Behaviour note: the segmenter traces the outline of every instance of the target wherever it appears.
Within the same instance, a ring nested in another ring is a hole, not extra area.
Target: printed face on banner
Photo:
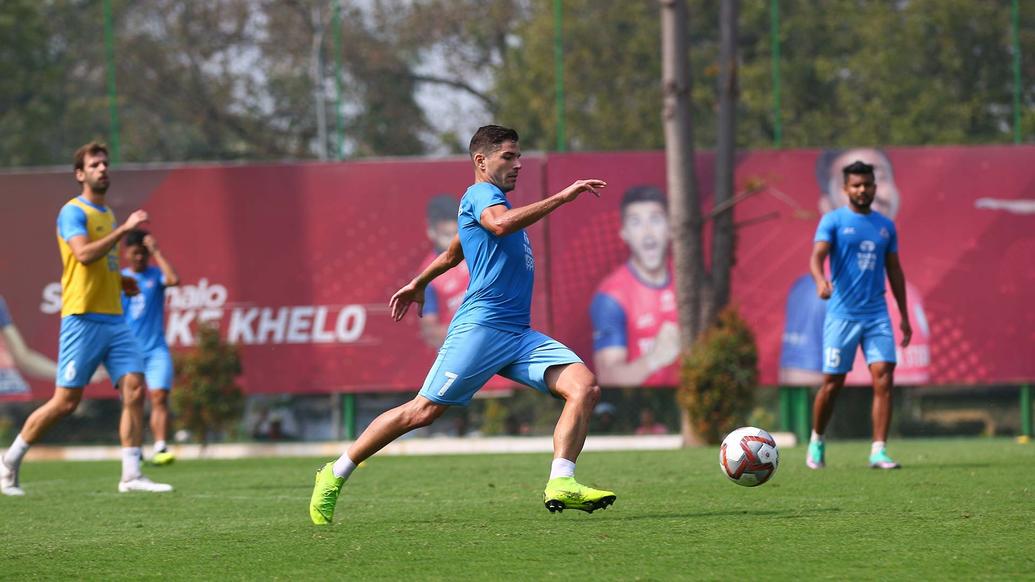
[[[622,239],[628,246],[631,259],[644,269],[653,272],[664,268],[668,252],[670,239],[668,218],[666,208],[660,203],[647,201],[631,203],[622,211],[622,227],[620,233]]]

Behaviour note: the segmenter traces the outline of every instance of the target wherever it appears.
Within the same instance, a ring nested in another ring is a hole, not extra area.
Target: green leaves
[[[818,147],[874,144],[903,145],[1005,142],[1010,140],[1012,76],[1008,3],[926,0],[908,2],[781,0],[781,76],[785,147]],[[567,131],[572,150],[661,149],[659,14],[656,3],[565,0],[564,30]],[[537,149],[552,149],[555,131],[552,0],[532,1],[528,21],[513,28],[516,40],[495,79],[501,117],[524,128],[522,139]],[[739,37],[739,71],[738,146],[756,148],[773,146],[773,94],[769,2],[742,2]],[[696,145],[709,148],[715,146],[718,25],[717,3],[691,0],[689,22]],[[1034,59],[1024,60],[1026,120],[1035,106]],[[1022,53],[1035,53],[1035,15],[1021,24]],[[1032,135],[1032,122],[1025,120],[1026,135]]]
[[[221,432],[231,427],[240,419],[244,402],[243,393],[235,381],[242,371],[239,355],[235,346],[225,343],[214,326],[204,325],[198,328],[196,348],[190,353],[175,355],[176,385],[170,394],[178,425],[189,430],[198,441],[205,443],[210,432]]]
[[[124,162],[315,158],[319,150],[317,95],[322,99],[329,130],[327,149],[335,147],[336,59],[342,62],[344,136],[350,157],[462,152],[472,128],[492,121],[519,128],[527,149],[554,149],[556,142],[553,0],[415,0],[411,2],[343,2],[342,51],[336,54],[330,1],[222,0],[215,2],[112,0],[115,30],[115,60]],[[781,91],[784,147],[1004,143],[1012,139],[1012,56],[1009,3],[965,0],[780,0]],[[81,0],[5,0],[0,13],[0,166],[66,164],[75,145],[109,134],[100,2]],[[654,1],[564,0],[563,43],[568,146],[575,150],[659,149],[663,147],[659,7]],[[737,147],[773,146],[773,95],[769,2],[741,2]],[[696,143],[711,148],[715,142],[719,2],[690,0],[689,29]],[[1035,11],[1021,9],[1022,135],[1030,141],[1035,124]],[[317,83],[312,76],[314,43],[321,57]]]
[[[678,394],[679,401],[688,411],[694,431],[708,443],[715,444],[721,442],[722,437],[733,429],[744,424],[753,407],[753,393],[758,379],[757,350],[753,333],[734,307],[727,307],[719,315],[715,324],[703,333],[683,360],[681,384]]]

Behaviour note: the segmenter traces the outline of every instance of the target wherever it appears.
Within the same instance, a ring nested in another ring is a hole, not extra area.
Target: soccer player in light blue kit
[[[492,124],[478,129],[469,146],[476,179],[461,200],[458,218],[458,232],[447,249],[418,276],[392,296],[389,305],[393,319],[400,321],[413,303],[421,316],[428,283],[466,259],[471,277],[465,299],[452,319],[444,344],[418,395],[412,401],[379,415],[337,461],[327,463],[317,472],[309,515],[316,525],[330,524],[342,485],[357,465],[409,430],[429,425],[451,405],[465,405],[495,373],[566,401],[554,432],[554,458],[543,501],[550,512],[573,509],[591,512],[611,505],[616,494],[583,486],[574,480],[575,462],[585,443],[590,418],[600,392],[596,379],[579,357],[566,347],[529,326],[535,261],[525,229],[566,203],[574,202],[583,192],[596,193],[607,184],[600,180],[580,180],[551,197],[514,209],[505,194],[514,189],[521,167],[517,131]]]
[[[137,339],[144,356],[144,373],[151,404],[150,426],[155,439],[151,461],[157,466],[172,463],[175,457],[169,451],[166,443],[168,420],[168,399],[173,379],[173,362],[165,337],[164,315],[165,289],[179,285],[179,278],[173,266],[160,250],[154,236],[145,230],[138,229],[129,232],[124,240],[125,255],[130,265],[122,270],[122,276],[133,278],[140,292],[132,296],[122,295],[123,312],[127,323]],[[150,264],[151,258],[157,263],[157,267]]]
[[[844,383],[860,343],[873,379],[874,395],[872,408],[873,440],[869,462],[872,468],[892,469],[900,467],[886,452],[886,440],[891,418],[893,375],[896,361],[895,342],[885,299],[884,281],[885,272],[901,315],[902,347],[908,345],[912,334],[907,303],[905,278],[899,258],[897,233],[893,221],[871,209],[876,193],[874,166],[857,161],[843,168],[844,189],[850,204],[823,215],[816,233],[810,268],[820,298],[830,301],[824,321],[823,348],[823,383],[814,400],[813,428],[806,459],[807,467],[817,469],[825,467],[823,435],[831,417],[835,400]],[[832,281],[825,277],[824,263],[829,255]]]
[[[0,459],[0,494],[14,497],[26,494],[18,482],[21,464],[31,445],[39,440],[59,420],[75,411],[81,401],[84,389],[101,363],[106,368],[122,399],[119,433],[122,449],[122,476],[116,489],[120,492],[170,492],[171,485],[151,481],[141,473],[140,465],[144,394],[143,363],[137,342],[123,318],[120,294],[124,291],[135,293],[135,282],[121,277],[116,246],[126,233],[150,219],[143,209],[131,213],[125,223],[117,226],[114,213],[106,203],[106,193],[110,185],[108,151],[103,144],[92,142],[79,148],[74,155],[74,176],[81,185],[81,193],[67,202],[59,212],[55,232],[63,265],[61,322],[56,383],[54,395],[27,418],[15,440]]]

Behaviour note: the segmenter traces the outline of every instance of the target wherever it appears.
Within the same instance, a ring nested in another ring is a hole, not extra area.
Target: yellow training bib
[[[87,237],[90,242],[103,238],[115,230],[116,220],[110,208],[97,206],[77,196],[65,204],[58,216],[57,239],[63,265],[62,286],[62,317],[75,314],[96,313],[122,315],[121,294],[121,275],[119,270],[117,244],[106,255],[89,264],[84,265],[76,259],[66,239],[82,235]]]

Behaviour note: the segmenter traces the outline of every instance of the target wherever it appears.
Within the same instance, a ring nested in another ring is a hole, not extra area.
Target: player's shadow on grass
[[[657,520],[720,517],[728,518],[741,516],[747,519],[756,519],[760,516],[777,517],[788,519],[813,517],[818,514],[840,512],[839,508],[819,508],[805,511],[797,510],[734,510],[712,511],[623,514],[613,509],[595,513],[585,518],[593,519],[598,516],[612,520],[630,521],[637,520]],[[450,521],[468,521],[474,524],[484,524],[485,520],[482,514],[465,517],[455,514],[451,514],[448,519],[443,516],[428,518],[423,517],[407,520],[406,523],[413,525],[437,525],[442,523],[443,519]],[[515,514],[508,517],[499,516],[492,520],[494,524],[498,525],[504,522],[523,523],[528,523],[530,517],[526,514]],[[575,510],[567,510],[565,514],[569,512],[581,516],[582,512]],[[563,517],[547,516],[539,516],[545,518],[564,519]]]
[[[955,463],[951,462],[946,463],[940,462],[924,466],[926,470],[935,469],[985,469],[990,468],[994,465],[991,463],[975,462],[959,462]],[[916,464],[914,465],[910,465],[910,467],[921,466],[921,464]]]
[[[806,510],[733,510],[689,512],[651,513],[629,515],[613,515],[611,519],[622,520],[649,520],[679,518],[699,518],[718,517],[731,518],[740,516],[749,519],[755,519],[760,516],[777,517],[789,519],[813,517],[818,514],[840,512],[840,508],[817,508]]]

